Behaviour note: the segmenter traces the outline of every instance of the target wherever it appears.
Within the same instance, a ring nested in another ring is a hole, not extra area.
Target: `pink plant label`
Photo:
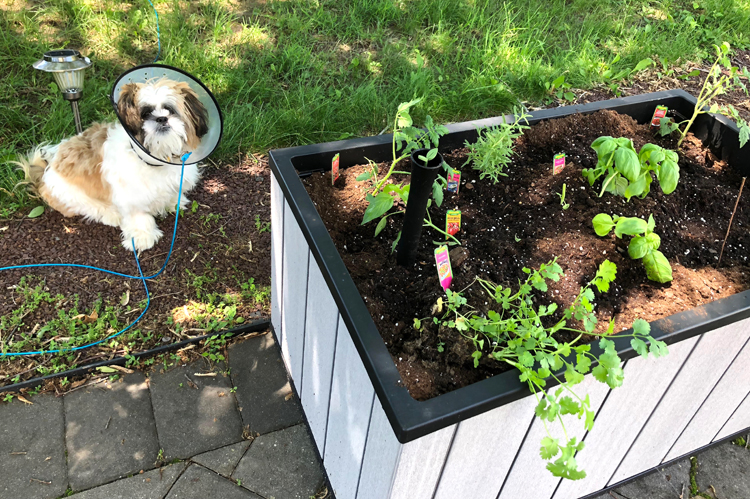
[[[553,156],[553,175],[556,175],[562,172],[565,167],[565,153],[561,153]]]
[[[461,177],[461,172],[454,170],[450,170],[447,176],[447,180],[446,191],[458,194],[460,181]]]
[[[333,157],[332,164],[331,176],[332,178],[332,185],[334,185],[336,181],[339,177],[339,160],[340,154],[338,153]]]
[[[452,272],[448,248],[448,247],[444,245],[435,249],[435,259],[440,283],[444,290],[447,290],[450,286],[452,282]]]
[[[665,117],[668,110],[668,106],[657,106],[654,112],[651,123],[651,127],[660,127],[660,120]]]

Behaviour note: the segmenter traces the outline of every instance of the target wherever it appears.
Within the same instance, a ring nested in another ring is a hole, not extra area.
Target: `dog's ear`
[[[199,138],[203,137],[208,131],[208,111],[202,103],[195,92],[186,84],[180,86],[180,92],[183,97],[185,104],[185,109],[188,119],[190,120],[196,135]]]
[[[119,96],[117,109],[118,113],[129,132],[138,139],[142,134],[142,120],[140,115],[140,111],[136,103],[136,95],[140,89],[140,85],[135,83],[130,83],[123,86]]]

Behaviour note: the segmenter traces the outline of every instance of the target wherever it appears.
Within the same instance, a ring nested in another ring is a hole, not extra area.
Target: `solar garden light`
[[[70,101],[74,116],[75,125],[77,134],[83,132],[78,106],[78,101],[82,96],[84,80],[84,70],[92,65],[91,61],[76,50],[70,49],[47,51],[42,59],[33,64],[33,68],[53,74],[54,79],[62,93],[64,99]]]

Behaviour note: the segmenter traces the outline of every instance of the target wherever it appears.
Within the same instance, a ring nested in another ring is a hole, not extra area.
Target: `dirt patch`
[[[581,175],[581,168],[594,168],[597,156],[589,144],[600,135],[631,137],[637,149],[649,141],[674,150],[675,139],[655,137],[649,127],[610,110],[587,116],[576,115],[536,125],[517,141],[513,164],[505,171],[510,175],[495,186],[464,165],[466,150],[458,150],[444,156],[447,163],[464,172],[459,195],[447,196],[442,207],[430,209],[435,225],[444,226],[446,210],[458,208],[462,211],[462,228],[457,237],[462,241],[464,262],[454,266],[453,290],[463,290],[478,277],[516,289],[519,280],[525,278],[523,267],[537,267],[557,256],[566,276],[552,285],[541,301],[568,306],[606,258],[617,264],[617,278],[609,292],[596,297],[600,324],[614,316],[619,328],[628,328],[636,317],[652,321],[746,289],[750,215],[745,196],[740,203],[719,271],[714,268],[741,179],[692,137],[683,144],[680,154],[681,179],[675,192],[666,197],[655,181],[647,199],[629,201],[607,194],[598,198],[600,181],[591,188]],[[374,239],[375,222],[360,226],[365,207],[364,195],[365,183],[354,180],[366,167],[356,166],[345,170],[333,188],[328,174],[315,173],[304,181],[412,396],[424,400],[503,371],[494,361],[483,360],[477,370],[472,365],[472,344],[453,330],[436,327],[430,322],[419,331],[412,327],[414,319],[432,318],[432,306],[443,294],[436,275],[433,252],[439,233],[424,229],[415,268],[398,268],[390,247],[402,225],[400,216],[390,217],[384,231]],[[599,237],[592,230],[591,219],[600,212],[645,218],[653,214],[662,243],[661,249],[673,267],[674,281],[663,285],[647,280],[641,263],[626,256],[629,238]],[[480,285],[465,290],[469,302],[481,312],[490,307]],[[561,175],[551,176],[552,155],[565,151],[569,162]],[[565,183],[567,210],[562,209],[559,196]],[[409,176],[395,176],[393,182],[408,182]],[[397,168],[409,170],[408,163]]]
[[[147,282],[152,299],[150,309],[133,332],[128,332],[111,342],[63,356],[41,356],[23,359],[0,359],[0,385],[8,385],[14,378],[18,381],[91,362],[139,351],[197,336],[269,315],[270,261],[270,174],[266,158],[246,157],[242,163],[204,169],[202,182],[188,195],[192,202],[180,218],[173,254],[163,275]],[[140,280],[129,280],[94,271],[60,268],[0,271],[0,317],[8,318],[22,306],[30,306],[19,285],[22,279],[32,288],[32,299],[43,295],[52,297],[24,316],[20,325],[0,329],[0,343],[7,349],[23,343],[50,349],[53,341],[63,344],[73,331],[43,330],[45,324],[58,323],[61,311],[69,319],[74,310],[83,317],[62,323],[84,327],[96,305],[100,318],[106,313],[120,328],[130,323],[144,307],[146,295]],[[39,263],[72,263],[99,267],[130,275],[138,275],[133,254],[120,247],[120,229],[62,216],[48,208],[38,219],[18,218],[0,220],[0,250],[0,267]],[[143,252],[140,259],[144,275],[152,275],[160,269],[169,250],[175,217],[169,216],[157,221],[165,235],[153,249]],[[220,303],[228,304],[236,307],[236,313],[215,313]],[[105,327],[89,341],[98,340],[119,330]]]

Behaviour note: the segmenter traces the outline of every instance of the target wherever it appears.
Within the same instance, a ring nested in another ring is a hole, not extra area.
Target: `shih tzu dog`
[[[123,247],[132,250],[134,245],[137,251],[153,248],[162,235],[153,216],[176,210],[181,172],[180,166],[153,166],[142,160],[136,153],[129,137],[121,123],[96,123],[82,133],[53,146],[40,145],[27,157],[18,162],[25,173],[26,181],[47,204],[67,217],[79,215],[86,219],[121,228]],[[117,104],[118,113],[127,129],[152,156],[168,162],[178,162],[183,154],[194,149],[208,130],[208,112],[188,83],[159,79],[145,83],[131,83],[123,86]],[[190,202],[184,194],[195,186],[201,176],[197,166],[193,164],[184,166],[181,209]]]

